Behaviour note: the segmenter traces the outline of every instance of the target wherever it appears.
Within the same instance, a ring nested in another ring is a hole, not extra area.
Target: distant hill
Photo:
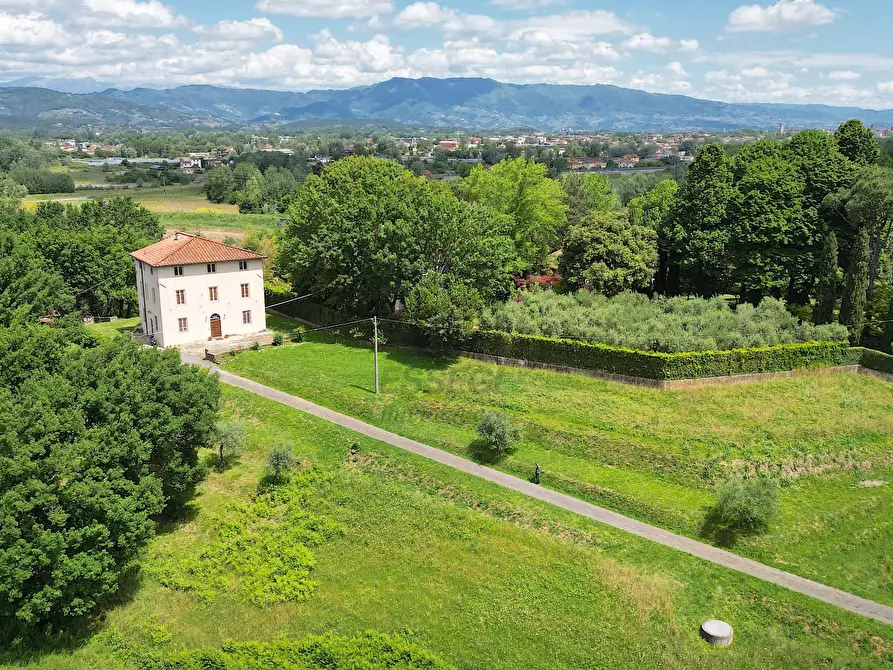
[[[82,78],[58,78],[31,76],[21,78],[5,83],[0,83],[0,88],[38,87],[66,93],[96,93],[114,87],[113,83],[98,81],[90,77]]]
[[[602,84],[586,86],[537,84],[531,85],[508,84],[481,78],[423,79],[394,78],[377,84],[345,90],[316,90],[303,93],[197,85],[165,89],[137,88],[130,90],[111,89],[59,99],[57,93],[34,88],[0,89],[0,125],[25,125],[59,119],[91,118],[89,122],[146,127],[178,125],[201,126],[283,124],[313,120],[373,120],[428,127],[497,129],[523,126],[545,130],[715,130],[748,128],[771,129],[782,123],[791,128],[833,127],[850,118],[861,118],[867,125],[893,126],[893,110],[881,111],[819,105],[765,104],[732,104],[676,95],[657,94]]]

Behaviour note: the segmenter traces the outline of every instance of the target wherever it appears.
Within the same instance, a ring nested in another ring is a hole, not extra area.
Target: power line
[[[266,309],[270,309],[279,306],[293,302],[311,297],[318,294],[320,292],[314,292],[301,296],[284,301],[271,305],[266,306]]]
[[[111,276],[75,295],[75,299],[110,281],[128,272],[132,271],[133,268],[128,268],[120,272]]]

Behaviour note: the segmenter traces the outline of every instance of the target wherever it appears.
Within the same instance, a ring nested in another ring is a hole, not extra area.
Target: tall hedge
[[[554,365],[596,370],[613,374],[657,380],[674,380],[786,371],[798,369],[827,367],[857,363],[849,353],[849,348],[845,343],[825,342],[780,345],[771,347],[722,351],[690,352],[670,354],[647,352],[576,341],[491,331],[478,332],[464,347],[468,351],[489,355],[540,362]]]

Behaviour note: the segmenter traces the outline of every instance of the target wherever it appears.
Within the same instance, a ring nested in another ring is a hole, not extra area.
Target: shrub
[[[267,466],[274,480],[279,480],[285,475],[289,474],[297,465],[297,459],[294,454],[292,444],[288,442],[281,442],[276,444],[268,455]]]
[[[712,535],[720,544],[732,544],[739,536],[759,534],[766,531],[779,514],[778,489],[774,481],[766,478],[748,479],[734,478],[723,483],[719,488],[716,503],[709,511],[705,521],[705,534]]]
[[[214,437],[218,452],[219,466],[221,469],[225,467],[226,459],[236,457],[244,450],[247,440],[247,432],[244,425],[238,422],[228,421],[221,421],[216,424]]]
[[[477,427],[477,432],[492,452],[501,455],[511,450],[521,435],[518,428],[510,423],[507,415],[501,412],[488,411],[483,416]]]
[[[260,343],[258,341],[254,341],[251,347],[252,351],[258,351],[261,347]]]
[[[810,341],[843,341],[847,339],[847,330],[839,324],[817,326],[801,322],[789,313],[782,302],[769,298],[763,300],[757,308],[745,303],[732,310],[723,298],[656,297],[652,299],[640,294],[628,292],[610,298],[585,291],[564,295],[536,290],[522,296],[519,302],[512,301],[484,310],[481,319],[482,329],[569,339],[639,350],[670,353],[740,349]]]
[[[272,342],[274,346],[280,346],[283,344],[284,340],[284,336],[280,332],[276,332],[274,335],[273,340]]]

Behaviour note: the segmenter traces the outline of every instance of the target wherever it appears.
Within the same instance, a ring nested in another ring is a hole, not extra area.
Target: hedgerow
[[[595,370],[613,374],[657,380],[673,380],[786,371],[799,369],[827,367],[852,364],[852,357],[845,342],[817,342],[725,351],[688,352],[671,354],[641,351],[571,340],[487,331],[478,333],[463,347],[468,351],[490,355],[545,363],[560,366]]]
[[[251,503],[232,502],[212,526],[213,541],[195,556],[168,556],[156,559],[144,569],[167,588],[196,594],[202,601],[209,602],[221,593],[233,590],[237,596],[261,606],[275,603],[305,600],[315,591],[316,583],[309,577],[316,563],[312,548],[343,531],[341,526],[328,518],[314,514],[307,509],[307,499],[322,476],[314,469],[294,474],[288,481],[277,482],[257,495]]]
[[[519,301],[511,301],[486,309],[481,316],[481,329],[582,341],[638,350],[671,353],[678,352],[727,350],[771,346],[797,342],[846,340],[847,330],[838,324],[816,326],[792,316],[779,300],[765,298],[757,308],[745,303],[732,310],[723,298],[657,297],[650,299],[642,294],[627,292],[610,298],[586,291],[562,295],[552,291],[535,291],[522,295]]]
[[[155,644],[146,649],[128,642],[113,632],[106,635],[106,643],[127,660],[129,666],[147,670],[264,670],[272,668],[290,670],[456,670],[453,666],[432,653],[398,636],[370,631],[358,635],[346,636],[332,634],[316,635],[297,640],[277,640],[273,642],[227,642],[220,648],[177,653],[172,653],[157,649],[160,645]]]

